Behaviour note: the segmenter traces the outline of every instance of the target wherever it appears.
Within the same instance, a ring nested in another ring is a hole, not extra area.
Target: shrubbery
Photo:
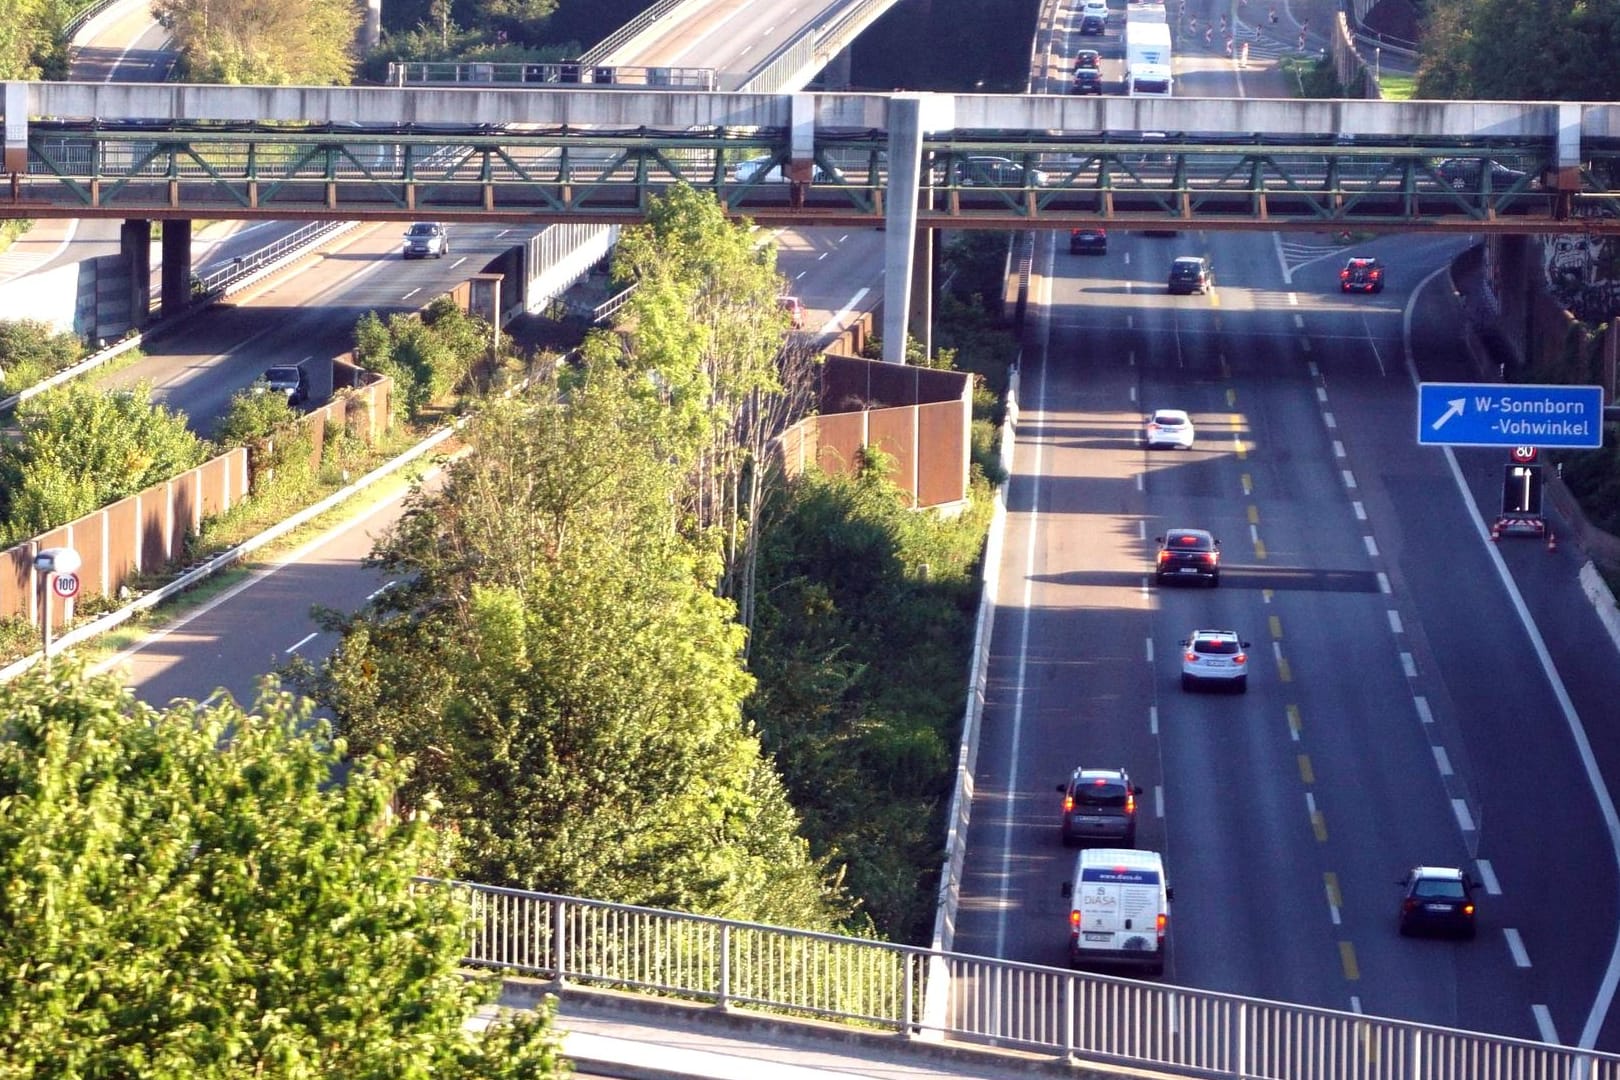
[[[0,396],[9,396],[35,385],[78,362],[84,355],[84,345],[73,333],[56,331],[48,323],[30,319],[10,320],[0,320]]]

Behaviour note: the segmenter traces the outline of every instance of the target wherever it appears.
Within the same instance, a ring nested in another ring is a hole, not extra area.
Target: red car
[[[1351,257],[1340,273],[1341,292],[1355,291],[1377,293],[1384,289],[1384,268],[1378,259],[1371,257]]]

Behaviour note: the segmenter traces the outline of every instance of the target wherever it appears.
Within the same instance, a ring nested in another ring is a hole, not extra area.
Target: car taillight
[[[1072,811],[1074,803],[1072,796],[1066,796],[1064,800],[1064,804],[1063,808],[1065,813]]]
[[[1472,917],[1474,915],[1475,909],[1473,902],[1465,902],[1462,908],[1463,914],[1468,917]]]
[[[1127,793],[1124,809],[1127,815],[1134,814],[1136,807],[1134,795]]]
[[[1158,561],[1162,563],[1168,561],[1172,558],[1172,554],[1169,550],[1165,549],[1158,552]]]
[[[1184,660],[1190,663],[1198,661],[1198,655],[1195,651],[1189,650],[1184,653]]]
[[[1202,555],[1202,560],[1209,565],[1215,565],[1218,561],[1219,556],[1217,552],[1207,552]]]
[[[1081,917],[1079,910],[1071,910],[1070,917],[1071,926],[1077,929],[1080,925]]]
[[[1343,269],[1340,274],[1341,280],[1348,280],[1350,276],[1350,271],[1347,269]]]
[[[1165,936],[1167,925],[1167,916],[1164,912],[1157,915],[1156,925],[1157,935],[1161,939]]]
[[[1235,664],[1241,665],[1246,663],[1247,658],[1245,653],[1239,652],[1233,658],[1234,665]]]

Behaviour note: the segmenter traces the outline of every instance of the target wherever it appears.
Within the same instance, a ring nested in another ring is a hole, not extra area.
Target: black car
[[[1479,191],[1482,185],[1482,160],[1475,158],[1454,158],[1441,161],[1436,169],[1440,177],[1456,191]],[[1525,181],[1529,174],[1522,170],[1512,168],[1491,159],[1488,163],[1490,187],[1492,191],[1506,191]]]
[[[1398,883],[1404,890],[1398,920],[1399,931],[1403,936],[1418,933],[1444,933],[1470,939],[1476,936],[1476,908],[1472,893],[1479,883],[1458,868],[1424,866],[1414,866]]]
[[[1105,17],[1093,14],[1087,14],[1082,17],[1080,25],[1080,34],[1085,35],[1100,35],[1105,33],[1106,21]]]
[[[1061,824],[1061,837],[1065,846],[1095,841],[1110,846],[1134,847],[1136,835],[1136,796],[1142,794],[1142,789],[1132,784],[1124,769],[1097,769],[1075,768],[1067,783],[1057,785],[1057,790],[1064,794]]]
[[[1072,89],[1075,94],[1102,94],[1103,90],[1101,72],[1093,68],[1081,68],[1076,70]]]
[[[1374,257],[1351,257],[1340,273],[1341,291],[1346,292],[1356,291],[1378,293],[1383,290],[1385,282],[1385,271],[1381,261]]]
[[[1177,257],[1172,264],[1168,277],[1168,291],[1172,294],[1204,293],[1213,285],[1212,272],[1207,259],[1193,256]]]
[[[1220,576],[1220,543],[1209,531],[1198,529],[1176,529],[1156,538],[1159,546],[1155,570],[1157,582],[1161,584],[1171,580],[1186,580],[1207,581],[1211,587],[1218,587]]]
[[[1075,228],[1070,230],[1069,250],[1072,255],[1084,253],[1106,255],[1108,244],[1107,230],[1100,228]]]

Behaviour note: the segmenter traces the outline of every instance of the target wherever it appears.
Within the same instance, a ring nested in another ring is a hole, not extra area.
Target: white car
[[[1188,638],[1180,643],[1183,651],[1181,682],[1183,690],[1191,690],[1206,682],[1222,682],[1240,693],[1246,691],[1247,673],[1247,652],[1249,642],[1241,640],[1236,631],[1204,629],[1193,631]]]
[[[1195,427],[1186,411],[1175,409],[1158,409],[1146,419],[1145,440],[1148,450],[1162,447],[1192,449],[1195,437]]]
[[[773,164],[774,157],[768,155],[746,159],[739,162],[732,168],[732,179],[739,183],[783,183],[787,180],[780,163]],[[840,181],[844,178],[841,170],[835,168],[829,170],[818,164],[813,171],[813,183],[824,183]]]

